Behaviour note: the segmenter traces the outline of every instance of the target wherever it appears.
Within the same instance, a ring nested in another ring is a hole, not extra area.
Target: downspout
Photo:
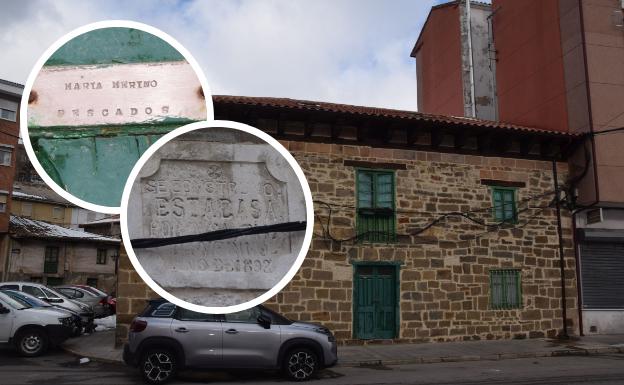
[[[576,215],[579,213],[575,209],[572,213],[572,232],[573,242],[575,257],[577,289],[577,298],[579,335],[584,336],[583,324],[582,313],[582,304],[583,306],[582,292],[581,283],[582,285],[580,259],[579,246],[577,238]]]
[[[470,0],[466,0],[466,12],[468,35],[467,43],[468,43],[469,68],[470,86],[471,117],[476,118],[475,92],[474,64],[473,61],[472,39],[471,18],[471,5]]]
[[[2,277],[2,281],[6,281],[9,279],[10,259],[12,255],[12,240],[8,231],[6,234],[6,249],[2,251],[5,253],[5,257]]]
[[[593,116],[591,101],[591,91],[589,83],[589,75],[586,44],[584,22],[583,6],[581,1],[578,1],[579,9],[580,25],[583,53],[583,60],[584,66],[586,91],[587,99],[588,115],[590,136],[592,152],[592,162],[594,173],[595,201],[600,202],[600,193],[598,179],[598,172],[596,162],[596,153]]]
[[[589,75],[586,44],[584,22],[584,15],[582,1],[578,1],[580,29],[582,45],[584,71],[588,112],[589,134],[591,145],[591,159],[593,171],[595,198],[594,202],[587,207],[596,206],[600,201],[600,193],[598,179],[598,173],[596,161],[596,151],[594,129],[593,117],[591,101],[591,91],[589,81]],[[583,319],[582,298],[582,283],[580,279],[580,255],[576,235],[576,215],[584,209],[578,211],[574,211],[572,216],[574,233],[573,235],[576,263],[577,287],[578,297],[577,301],[578,305],[579,331],[580,335],[584,336],[582,320]]]
[[[552,163],[555,194],[556,207],[559,248],[561,285],[562,309],[563,330],[559,337],[563,339],[570,339],[567,330],[567,309],[565,285],[565,263],[562,231],[560,201],[560,191],[558,183],[557,168],[557,163],[556,158],[553,158]]]

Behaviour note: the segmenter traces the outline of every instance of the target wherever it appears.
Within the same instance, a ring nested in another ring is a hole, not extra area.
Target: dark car
[[[82,324],[82,320],[79,314],[71,310],[54,305],[23,292],[12,290],[8,290],[2,289],[1,291],[10,297],[17,300],[21,300],[27,303],[34,308],[52,309],[53,310],[65,313],[71,317],[71,336],[74,337],[81,335],[83,326]]]
[[[320,325],[290,320],[263,306],[257,306],[241,312],[222,315],[198,313],[176,306],[163,300],[154,300],[131,324],[128,342],[124,347],[123,359],[126,364],[138,367],[145,381],[152,384],[161,384],[173,378],[179,368],[252,369],[279,369],[291,380],[300,381],[310,379],[316,370],[334,365],[337,361],[337,349],[336,340],[330,330]]]

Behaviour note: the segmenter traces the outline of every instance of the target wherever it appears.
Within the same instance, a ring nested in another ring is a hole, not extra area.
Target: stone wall
[[[451,217],[418,236],[401,236],[394,244],[360,244],[352,242],[335,242],[316,236],[304,264],[295,278],[271,303],[275,309],[295,319],[320,321],[334,331],[340,340],[347,342],[352,338],[352,261],[397,261],[402,262],[400,280],[400,340],[416,341],[511,338],[554,336],[562,329],[560,277],[555,209],[527,208],[527,204],[519,204],[519,223],[511,228],[502,228],[475,239],[473,235],[488,230],[461,217]],[[295,156],[305,171],[315,200],[329,202],[334,206],[331,223],[327,226],[328,210],[321,205],[314,205],[317,218],[315,232],[322,235],[321,220],[334,238],[343,239],[355,235],[355,167],[344,166],[344,160],[405,164],[406,170],[396,170],[397,234],[412,233],[445,212],[485,209],[474,216],[494,224],[489,208],[492,204],[489,187],[480,182],[484,179],[526,183],[526,187],[518,189],[518,202],[553,190],[552,166],[550,162],[323,144],[292,142],[284,143]],[[489,310],[489,272],[490,268],[519,268],[522,272],[523,309],[515,310]],[[565,244],[568,326],[577,329],[575,266],[569,213],[564,211],[563,226]],[[528,201],[528,207],[546,206],[554,194],[547,194],[544,198]],[[568,166],[562,163],[558,165],[560,182],[565,180]]]
[[[552,166],[550,162],[328,144],[296,142],[283,142],[297,160],[306,174],[314,199],[332,204],[331,221],[328,225],[329,210],[323,204],[315,204],[315,237],[303,266],[288,286],[267,304],[292,319],[321,322],[332,330],[342,343],[362,343],[353,339],[353,266],[352,261],[394,261],[400,263],[400,321],[397,341],[414,342],[556,336],[563,328],[556,214],[553,208],[544,208],[553,197]],[[345,166],[344,161],[374,162],[370,167],[406,167],[395,171],[398,242],[388,244],[380,243],[334,242],[327,237],[327,228],[334,239],[344,239],[355,235],[355,167]],[[524,183],[525,187],[518,188],[519,220],[517,224],[499,227],[484,227],[459,216],[450,216],[418,236],[410,235],[444,213],[473,211],[472,216],[493,225],[491,189],[481,180],[493,180]],[[144,307],[146,298],[154,294],[144,286],[123,252],[119,270],[118,329],[120,339],[124,337],[132,317]],[[489,269],[514,268],[521,270],[523,308],[511,310],[491,310],[489,303]],[[577,318],[575,264],[569,212],[563,210],[568,328],[575,333],[578,326]],[[561,162],[558,166],[560,183],[566,179],[567,165]]]
[[[115,261],[114,257],[117,253],[116,245],[91,243],[64,242],[52,240],[12,239],[11,244],[12,253],[9,262],[9,268],[5,280],[20,281],[35,281],[48,284],[48,278],[61,278],[64,284],[86,284],[88,278],[96,278],[98,282],[98,288],[108,293],[114,292],[116,288]],[[44,267],[45,251],[47,246],[54,246],[59,248],[59,258],[56,272],[50,273],[44,273]],[[96,264],[97,249],[106,249],[108,257],[105,264]]]
[[[146,307],[148,299],[156,298],[160,297],[155,292],[148,287],[132,266],[124,247],[121,245],[119,254],[119,258],[117,282],[116,326],[116,345],[119,346],[127,340],[128,329],[132,319]]]

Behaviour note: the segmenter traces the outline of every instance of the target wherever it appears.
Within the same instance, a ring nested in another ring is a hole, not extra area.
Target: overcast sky
[[[50,44],[71,30],[88,23],[109,19],[123,19],[137,21],[157,27],[175,38],[189,50],[202,67],[214,94],[285,97],[414,110],[416,106],[415,62],[409,55],[429,10],[438,0],[329,0],[325,1],[283,0],[147,1],[58,1],[21,0],[4,2],[0,16],[0,78],[23,84],[35,62]]]

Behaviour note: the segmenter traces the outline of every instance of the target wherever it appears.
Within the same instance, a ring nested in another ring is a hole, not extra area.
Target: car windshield
[[[52,288],[41,288],[44,292],[48,298],[52,298],[57,297],[63,299],[70,299],[67,296]]]
[[[28,303],[18,301],[12,298],[4,292],[0,293],[0,299],[11,307],[15,309],[20,310],[25,309],[33,307],[27,304]]]
[[[80,289],[90,292],[97,296],[108,296],[108,294],[96,288],[91,287],[87,286],[79,286]]]
[[[16,300],[20,299],[26,302],[33,307],[53,307],[49,303],[33,296],[26,293],[7,290],[8,291],[2,291]]]

